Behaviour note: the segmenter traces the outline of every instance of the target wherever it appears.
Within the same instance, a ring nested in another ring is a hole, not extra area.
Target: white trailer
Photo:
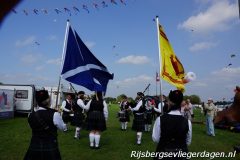
[[[7,84],[1,84],[0,87],[0,89],[10,90],[14,91],[14,107],[16,112],[23,113],[30,113],[33,109],[35,105],[36,107],[35,94],[35,86],[33,85],[25,85]]]
[[[65,99],[65,95],[69,93],[74,94],[74,93],[71,89],[63,88],[65,87],[61,86],[59,92],[57,92],[57,87],[37,87],[34,85],[29,85],[9,84],[0,84],[0,89],[9,90],[15,91],[14,92],[14,109],[16,112],[23,113],[31,113],[35,106],[36,107],[37,106],[36,102],[35,95],[36,90],[44,89],[48,91],[50,98],[51,108],[55,109],[59,109],[59,108],[61,105],[63,99]],[[58,98],[57,107],[56,105],[57,96],[58,94]]]

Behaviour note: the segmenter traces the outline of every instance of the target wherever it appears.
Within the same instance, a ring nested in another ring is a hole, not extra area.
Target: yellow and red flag
[[[175,54],[167,37],[161,25],[159,25],[159,38],[161,54],[161,76],[164,80],[173,85],[177,87],[178,90],[184,91],[185,89],[184,82],[184,78],[185,74],[183,66]]]

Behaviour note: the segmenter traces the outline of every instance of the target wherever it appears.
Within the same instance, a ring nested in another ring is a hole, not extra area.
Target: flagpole
[[[156,82],[156,97],[157,95],[157,80],[155,80]]]
[[[162,94],[162,79],[160,75],[162,74],[161,59],[161,55],[160,42],[160,38],[159,35],[160,35],[159,31],[160,33],[159,28],[159,23],[158,16],[156,16],[156,24],[157,30],[158,44],[159,59],[159,66],[160,70],[159,73],[160,87],[160,96],[161,100],[160,98],[161,108],[161,114],[163,114],[163,109]]]
[[[156,70],[156,75],[155,79],[156,83],[156,97],[157,95],[157,77],[158,79],[157,75],[158,77],[158,72]]]
[[[65,34],[64,42],[62,55],[61,64],[62,68],[61,69],[62,71],[63,65],[63,61],[65,57],[67,41],[67,37],[69,29],[70,23],[68,18],[67,23]],[[61,82],[61,73],[60,73],[58,86],[57,89],[56,105],[57,109],[59,109],[57,105],[58,103],[59,94],[60,92],[59,93]]]

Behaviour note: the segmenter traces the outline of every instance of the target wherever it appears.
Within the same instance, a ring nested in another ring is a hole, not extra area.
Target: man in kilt
[[[123,95],[125,96],[122,97],[123,99],[120,104],[119,119],[119,120],[121,123],[121,129],[124,130],[122,131],[127,130],[127,125],[129,121],[130,123],[130,117],[129,112],[130,108],[130,104],[127,99],[127,96]]]
[[[89,134],[90,148],[94,149],[99,149],[99,145],[100,141],[101,133],[102,132],[106,130],[106,123],[108,116],[108,108],[106,103],[104,99],[103,98],[102,92],[96,92],[95,96],[89,101],[85,108],[88,112],[87,113],[87,130],[91,131],[90,132]]]
[[[24,160],[60,160],[61,158],[58,146],[57,135],[57,129],[64,130],[66,129],[66,125],[63,121],[61,115],[56,110],[48,108],[50,107],[50,99],[48,93],[48,91],[44,90],[39,90],[41,91],[36,91],[36,96],[37,108],[35,108],[33,112],[29,115],[28,120],[28,122],[32,130],[32,136],[31,140],[30,145],[25,155]]]
[[[145,114],[144,112],[145,124],[145,131],[147,132],[151,131],[151,128],[153,116],[152,117],[153,113],[154,109],[153,109],[155,105],[155,102],[153,98],[149,97],[148,98],[144,98],[143,103],[146,109]]]
[[[71,124],[73,115],[72,102],[72,96],[71,94],[67,94],[66,97],[66,99],[62,102],[62,106],[61,106],[63,111],[62,116],[62,118],[65,124],[67,124],[69,121]]]
[[[180,151],[187,154],[188,150],[188,145],[190,145],[192,137],[192,128],[191,121],[182,116],[180,111],[183,98],[183,93],[179,90],[173,90],[175,91],[170,91],[169,96],[168,104],[169,108],[169,112],[164,114],[156,119],[153,129],[152,136],[153,141],[158,143],[156,151],[157,153],[164,152],[168,152],[169,154],[173,154]],[[186,159],[186,157],[161,157],[163,159],[169,159],[173,160],[177,159],[179,160]],[[155,157],[155,159],[159,159],[160,157]]]
[[[132,109],[134,116],[132,128],[134,130],[137,132],[137,144],[139,145],[141,144],[142,134],[143,130],[144,132],[144,124],[145,126],[144,117],[144,113],[146,109],[145,108],[143,104],[143,100],[144,94],[141,92],[139,92],[137,93],[136,102],[137,103],[136,107],[132,108]]]
[[[78,99],[74,102],[72,107],[73,109],[74,115],[72,121],[72,125],[75,126],[76,126],[74,138],[77,139],[81,138],[80,137],[80,131],[83,125],[84,117],[84,108],[86,108],[85,104],[84,103],[84,96],[85,92],[83,91],[79,91],[78,94]]]

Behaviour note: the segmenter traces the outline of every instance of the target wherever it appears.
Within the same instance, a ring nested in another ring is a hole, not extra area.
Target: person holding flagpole
[[[106,130],[106,122],[108,118],[108,108],[107,104],[103,98],[103,96],[102,92],[97,91],[94,96],[88,103],[85,108],[87,112],[87,130],[91,131],[90,132],[89,134],[90,148],[94,149],[99,149],[100,147],[99,142],[100,144],[101,132],[102,132]]]
[[[114,74],[109,73],[107,67],[98,60],[94,55],[88,48],[75,30],[73,30],[68,19],[65,36],[62,59],[62,66],[61,77],[66,80],[74,84],[82,86],[92,91],[96,91],[96,94],[93,99],[88,102],[85,109],[88,110],[87,121],[87,129],[91,132],[89,133],[90,145],[91,148],[99,148],[100,137],[100,133],[106,129],[106,121],[108,117],[108,112],[107,105],[103,98],[102,92],[106,93],[108,81],[114,78]]]

